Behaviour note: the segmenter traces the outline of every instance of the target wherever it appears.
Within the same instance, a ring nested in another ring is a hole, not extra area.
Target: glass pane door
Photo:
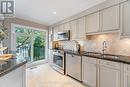
[[[16,43],[16,52],[22,56],[25,57],[28,62],[38,61],[41,60],[45,59],[46,49],[46,32],[44,31],[42,31],[31,29],[20,27],[15,27]]]

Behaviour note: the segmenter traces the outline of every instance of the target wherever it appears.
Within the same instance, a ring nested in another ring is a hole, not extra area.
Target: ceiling
[[[15,10],[16,14],[15,12],[16,17],[32,21],[34,21],[38,23],[49,25],[53,24],[62,20],[66,18],[81,12],[89,8],[90,7],[91,7],[104,1],[106,0],[15,0]]]

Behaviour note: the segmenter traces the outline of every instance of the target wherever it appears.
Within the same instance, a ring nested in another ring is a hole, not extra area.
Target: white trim
[[[41,60],[41,62],[49,60],[48,59],[48,30],[44,29],[43,29],[32,27],[22,25],[11,23],[11,50],[14,50],[13,45],[14,45],[14,41],[13,34],[15,31],[14,32],[14,27],[19,27],[31,29],[33,30],[44,31],[46,32],[46,43],[45,41],[46,45],[46,47],[45,51],[46,49],[45,54],[45,59],[43,60]],[[36,61],[38,62],[30,63],[31,64],[35,64],[40,63],[40,61]]]

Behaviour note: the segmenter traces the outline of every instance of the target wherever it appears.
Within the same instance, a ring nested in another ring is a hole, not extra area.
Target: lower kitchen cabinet
[[[120,64],[113,62],[101,60],[100,67],[99,82],[99,87],[121,87],[121,75]]]
[[[130,65],[125,65],[124,78],[124,87],[130,87]]]
[[[26,66],[24,65],[20,67],[13,71],[12,71],[5,75],[1,77],[0,78],[0,87],[26,87]]]
[[[50,57],[48,59],[49,65],[53,65],[53,50],[49,49],[49,53],[48,57]]]
[[[66,74],[80,81],[81,81],[81,56],[69,54],[66,54]]]
[[[122,87],[121,84],[122,86],[121,79],[121,64],[119,63],[105,60],[101,60],[90,57],[82,57],[82,80],[84,84],[88,87]],[[130,74],[129,77],[127,75],[127,79],[129,78],[130,81]],[[128,85],[130,85],[127,80],[126,83]],[[130,87],[130,86],[124,86],[126,87]]]
[[[95,58],[83,57],[82,60],[82,79],[83,83],[89,87],[97,87],[97,66],[96,62],[97,62]]]

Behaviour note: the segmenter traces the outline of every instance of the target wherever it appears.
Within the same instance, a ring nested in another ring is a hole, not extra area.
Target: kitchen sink
[[[119,57],[120,56],[109,54],[102,54],[102,56],[101,54],[102,58],[107,58],[114,59],[118,59]]]

